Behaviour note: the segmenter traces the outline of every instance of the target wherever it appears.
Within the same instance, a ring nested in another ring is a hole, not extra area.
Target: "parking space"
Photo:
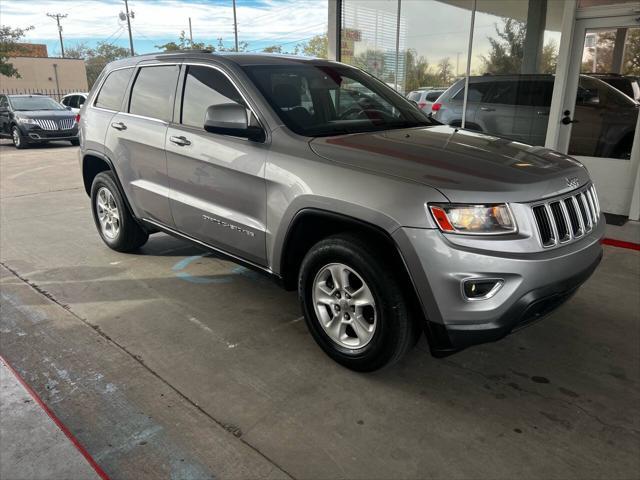
[[[405,478],[428,477],[465,478],[631,478],[640,470],[640,296],[640,252],[607,246],[602,265],[571,301],[548,318],[497,343],[479,346],[443,359],[432,358],[423,339],[402,363],[373,374],[356,374],[337,365],[322,353],[306,330],[295,293],[285,291],[260,275],[165,234],[154,235],[138,254],[120,254],[105,247],[96,233],[79,170],[76,148],[63,144],[17,151],[5,139],[0,146],[2,308],[0,352],[77,437],[109,476],[145,478],[267,477],[322,478]]]

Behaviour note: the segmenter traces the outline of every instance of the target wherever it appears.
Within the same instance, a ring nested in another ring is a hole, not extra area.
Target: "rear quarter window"
[[[133,69],[134,68],[126,68],[111,72],[107,77],[100,90],[96,98],[94,105],[98,107],[116,111],[120,110],[122,103]]]

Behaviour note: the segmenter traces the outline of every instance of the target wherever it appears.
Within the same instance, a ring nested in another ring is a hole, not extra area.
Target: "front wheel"
[[[91,195],[92,211],[95,223],[102,240],[112,249],[121,252],[133,252],[146,243],[149,234],[140,226],[129,212],[122,197],[111,172],[106,171],[98,174],[92,184]]]
[[[18,149],[22,149],[26,148],[27,144],[27,143],[24,137],[17,126],[12,127],[12,139],[14,147]]]
[[[337,235],[321,241],[312,247],[303,260],[300,271],[298,291],[307,326],[318,345],[335,361],[350,369],[358,371],[372,371],[399,360],[414,344],[419,332],[409,314],[408,307],[396,274],[388,269],[389,263],[382,264],[383,255],[356,237],[349,235]]]

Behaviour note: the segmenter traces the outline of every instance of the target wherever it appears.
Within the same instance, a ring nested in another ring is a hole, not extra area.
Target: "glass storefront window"
[[[468,98],[465,109],[464,100],[465,77],[469,52],[469,38],[474,1],[470,0],[384,0],[376,1],[344,0],[342,15],[342,61],[364,69],[415,101],[423,112],[446,124],[460,126],[465,112],[465,127],[534,145],[544,145],[560,37],[563,2],[548,0],[477,0],[470,67]]]

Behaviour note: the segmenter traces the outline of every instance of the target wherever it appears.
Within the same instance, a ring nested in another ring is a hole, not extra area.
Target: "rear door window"
[[[518,81],[499,81],[494,83],[493,82],[493,87],[487,95],[483,102],[487,103],[502,104],[512,105],[516,103]]]
[[[553,81],[537,80],[527,80],[525,81],[519,81],[517,87],[517,93],[516,104],[524,106],[540,106],[549,107],[551,103],[551,99],[553,90]]]
[[[129,113],[161,120],[166,121],[170,121],[172,117],[173,107],[173,103],[179,71],[178,65],[163,65],[157,66],[142,67],[139,71],[134,84],[132,88],[129,106]]]
[[[101,89],[99,92],[95,101],[95,106],[111,110],[119,111],[124,97],[129,80],[133,71],[133,68],[124,68],[126,69],[117,70],[110,73],[103,84]]]
[[[474,83],[469,85],[468,102],[481,102],[489,90],[492,84],[489,82],[484,82],[480,83]],[[464,100],[464,85],[460,90],[453,98],[453,100],[462,101]]]

